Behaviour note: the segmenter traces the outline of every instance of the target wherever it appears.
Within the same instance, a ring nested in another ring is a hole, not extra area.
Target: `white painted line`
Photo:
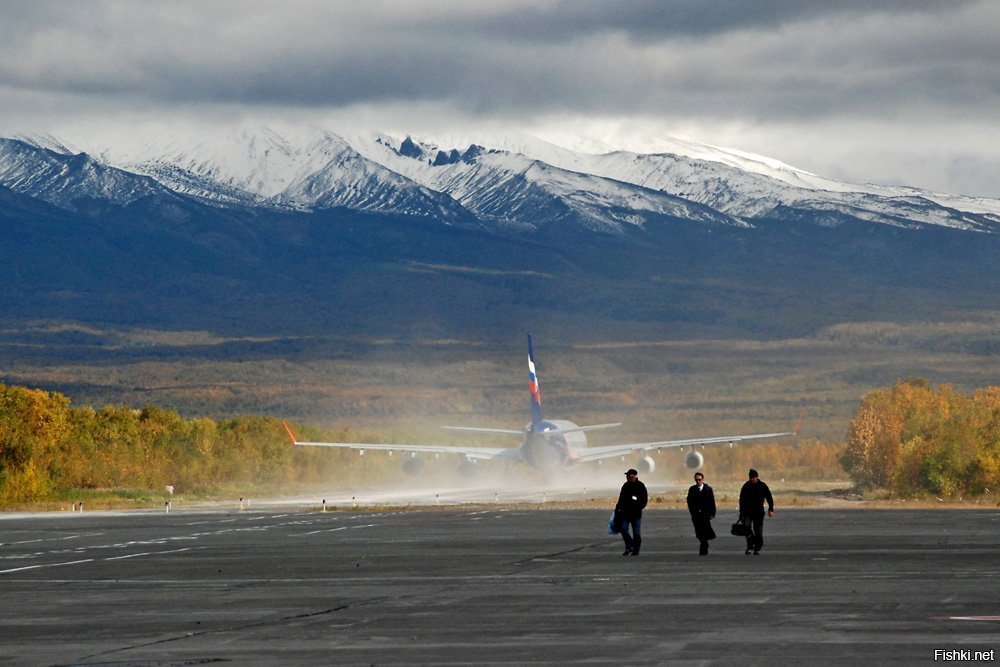
[[[43,538],[5,543],[0,543],[0,546],[9,546],[34,543],[50,541],[61,541],[77,539],[84,537],[90,537],[104,535],[103,531],[97,533],[77,534],[55,538]]]
[[[321,533],[342,531],[347,529],[368,528],[375,527],[379,524],[365,524],[367,525],[349,526],[342,526],[334,528],[318,530],[302,533],[297,533],[289,534],[289,536],[302,536],[313,535]]]
[[[328,529],[318,530],[302,533],[290,534],[290,536],[302,536],[311,535],[328,532],[333,532],[345,530],[349,527],[343,526],[335,528]]]
[[[131,554],[120,556],[110,557],[103,559],[109,561],[116,560],[120,560],[142,556],[148,555],[155,552],[143,552],[141,553]]]
[[[68,565],[80,564],[90,562],[91,562],[95,559],[85,559],[82,560],[58,563],[35,565],[5,570],[0,570],[0,574],[4,574],[35,569]]]
[[[145,552],[113,557],[102,559],[107,561],[124,559],[142,556],[167,554],[183,552],[195,549],[191,547],[187,547],[178,549],[150,552]],[[205,547],[199,547],[200,549]]]

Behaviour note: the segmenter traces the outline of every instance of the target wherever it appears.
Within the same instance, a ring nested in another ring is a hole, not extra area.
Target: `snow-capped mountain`
[[[452,224],[484,226],[499,229],[531,229],[566,223],[588,230],[615,233],[631,228],[640,229],[663,220],[685,220],[700,224],[751,227],[762,221],[808,222],[831,227],[850,220],[912,228],[933,226],[992,233],[1000,233],[1000,201],[938,194],[910,188],[852,185],[827,179],[761,156],[677,140],[659,140],[647,154],[617,150],[596,153],[570,150],[526,136],[439,139],[370,133],[339,134],[316,127],[275,128],[238,126],[211,133],[138,132],[131,137],[26,137],[0,143],[0,184],[60,206],[80,197],[105,198],[124,205],[161,188],[223,206],[265,207],[303,211],[336,208],[414,216]]]
[[[124,205],[152,195],[174,194],[171,190],[149,177],[113,167],[93,159],[84,153],[73,154],[36,147],[19,141],[0,138],[0,183],[14,191],[31,195],[60,207],[73,210],[86,201],[111,201]]]
[[[281,336],[291,330],[367,340],[390,336],[493,340],[532,325],[587,336],[600,331],[639,336],[795,336],[838,322],[972,314],[1000,309],[1000,202],[830,181],[760,156],[682,142],[659,141],[647,152],[572,150],[529,137],[433,137],[333,131],[309,127],[269,128],[241,126],[213,133],[146,131],[131,126],[128,134],[0,138],[0,318],[9,332],[34,319]],[[218,352],[228,359],[240,359],[242,343]],[[153,359],[170,351],[150,350]]]

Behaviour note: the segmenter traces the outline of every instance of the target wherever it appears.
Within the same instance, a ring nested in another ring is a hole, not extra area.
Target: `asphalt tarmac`
[[[765,523],[765,546],[760,556],[745,555],[743,540],[727,534],[734,516],[720,515],[709,556],[700,557],[686,511],[646,510],[642,555],[623,557],[620,538],[606,534],[609,510],[423,508],[400,511],[236,510],[151,512],[71,512],[0,517],[0,665],[189,665],[219,662],[246,665],[491,664],[800,664],[819,665],[944,663],[942,650],[995,659],[1000,646],[1000,510],[938,511],[781,509]]]

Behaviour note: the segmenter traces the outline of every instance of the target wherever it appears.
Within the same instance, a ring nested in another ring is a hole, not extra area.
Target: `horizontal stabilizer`
[[[621,426],[621,422],[594,425],[588,425],[571,427],[567,428],[549,429],[543,431],[548,434],[559,434],[559,435],[578,432],[582,432],[605,429]]]
[[[596,425],[577,426],[564,428],[547,428],[540,432],[550,435],[559,435],[577,432],[581,432],[611,428],[620,426],[621,422]],[[507,435],[524,436],[526,431],[520,430],[489,428],[448,426],[443,426],[445,430],[487,433]]]
[[[490,428],[469,427],[449,426],[442,426],[443,429],[454,431],[461,431],[487,433],[507,435],[523,436],[525,431],[521,430]]]

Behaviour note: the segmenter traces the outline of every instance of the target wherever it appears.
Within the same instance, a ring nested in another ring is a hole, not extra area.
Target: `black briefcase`
[[[730,531],[732,535],[737,536],[746,537],[749,533],[746,524],[739,520],[732,524]]]

